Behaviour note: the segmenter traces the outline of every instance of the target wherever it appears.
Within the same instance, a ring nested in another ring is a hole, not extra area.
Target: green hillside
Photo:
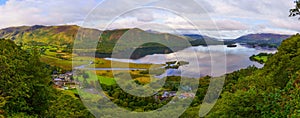
[[[300,56],[300,35],[298,34],[283,41],[276,54],[268,58],[263,68],[259,69],[255,67],[250,67],[226,75],[226,81],[219,99],[214,107],[206,117],[296,117],[300,116]],[[88,116],[92,117],[76,96],[72,93],[67,93],[56,90],[52,88],[53,83],[50,82],[51,67],[47,66],[39,61],[39,56],[36,51],[32,50],[28,52],[15,45],[13,41],[7,40],[0,40],[0,82],[6,84],[0,84],[0,117],[24,117],[33,116],[52,117],[57,116],[66,117],[84,117]],[[144,110],[153,110],[163,105],[155,102],[148,102],[154,99],[135,98],[131,96],[127,99],[117,97],[120,95],[125,96],[126,93],[121,92],[117,89],[110,90],[114,86],[112,81],[108,81],[113,85],[105,85],[109,95],[117,96],[114,101],[123,107],[127,107],[132,110],[139,111],[141,107]],[[199,112],[199,105],[203,99],[210,81],[214,81],[209,77],[199,78],[200,84],[195,98],[188,110],[180,117],[197,117]],[[166,37],[167,34],[160,34],[152,36],[142,31],[136,29],[127,35],[130,37],[136,35],[148,40],[154,40]],[[119,30],[110,35],[110,30],[104,33],[108,37],[103,36],[101,40],[105,40],[108,42],[115,42],[125,30]],[[140,47],[147,49],[147,47],[160,46],[156,44],[147,44]],[[180,79],[176,80],[173,76],[172,84],[177,85]],[[141,106],[135,106],[129,103],[134,103],[136,99]],[[20,31],[27,28],[21,27]],[[175,89],[176,91],[176,87],[168,86]],[[9,34],[12,36],[13,33],[6,33]],[[127,104],[120,104],[125,102]],[[168,102],[165,100],[164,104]],[[181,39],[179,36],[177,39]]]
[[[37,25],[33,26],[29,26],[13,27],[7,28],[0,30],[0,38],[11,39],[18,44],[28,46],[53,46],[46,49],[64,50],[67,52],[71,53],[73,48],[75,38],[78,36],[81,38],[77,40],[76,45],[77,48],[86,49],[87,47],[92,48],[96,47],[90,46],[95,44],[85,43],[91,40],[90,35],[100,36],[92,38],[93,42],[95,42],[95,39],[99,39],[96,52],[98,57],[109,57],[113,51],[115,45],[120,39],[125,40],[118,43],[121,43],[115,51],[122,54],[127,54],[129,50],[135,47],[138,50],[133,54],[132,58],[139,58],[144,56],[148,54],[161,53],[169,53],[173,51],[165,46],[158,43],[166,44],[170,47],[175,49],[172,50],[175,51],[186,48],[189,45],[203,45],[196,42],[198,44],[194,44],[195,40],[187,37],[174,35],[166,33],[153,33],[147,32],[137,28],[131,29],[121,29],[102,31],[94,29],[85,28],[81,28],[78,26],[73,25],[65,26],[46,26]],[[143,45],[134,45],[142,42],[151,42]],[[78,34],[79,27],[81,32]],[[152,42],[159,42],[157,43],[150,43]],[[127,43],[129,42],[135,42],[133,43]],[[91,51],[95,51],[93,48]],[[191,44],[187,44],[190,42]]]
[[[28,26],[16,27],[12,27],[0,30],[0,37],[3,38],[10,39],[14,40],[17,44],[24,43],[22,44],[37,45],[65,45],[73,43],[75,37],[78,29],[80,27],[76,26],[41,26],[37,25],[32,27]]]
[[[15,45],[13,41],[8,40],[0,39],[0,95],[0,117],[26,118],[33,117],[94,117],[89,112],[83,105],[79,98],[72,93],[68,93],[64,91],[60,91],[54,88],[52,83],[51,78],[52,69],[45,64],[39,61],[39,54],[35,51],[29,52],[23,51],[19,46]]]
[[[74,43],[74,41],[77,35],[78,31],[80,27],[75,25],[55,26],[48,26],[36,25],[34,26],[29,26],[11,27],[3,29],[0,30],[0,38],[11,39],[17,43],[18,44],[22,43],[25,44],[33,44],[33,42],[37,45],[68,45]],[[139,29],[118,29],[114,30],[109,30],[102,32],[101,38],[99,35],[99,41],[106,41],[113,44],[117,42],[120,37],[125,33],[130,30],[132,30],[131,34],[132,33],[137,34],[146,33],[144,34],[158,35],[162,35],[168,37],[168,36],[175,37],[183,39],[187,39],[186,38],[173,35],[169,34],[157,34],[149,33]],[[92,32],[94,33],[98,33],[100,35],[101,31],[99,30],[87,28],[81,28],[80,30],[86,35]]]
[[[114,30],[112,31],[104,31],[100,38],[101,42],[98,44],[97,51],[99,54],[103,53],[108,54],[108,55],[114,51],[117,58],[123,58],[127,55],[131,55],[130,59],[131,58],[137,59],[146,55],[153,54],[170,53],[174,51],[180,50],[188,47],[191,46],[190,41],[194,40],[193,39],[181,36],[174,35],[165,33],[149,33],[144,31],[140,29],[135,28],[133,29]],[[134,51],[132,55],[130,50],[135,50],[135,53]]]
[[[263,68],[254,70],[250,68],[229,74],[226,78],[226,85],[220,98],[214,108],[210,113],[208,117],[276,117],[299,117],[300,115],[300,70],[300,35],[298,34],[283,41],[282,45],[278,48],[278,52],[274,55],[270,57]]]

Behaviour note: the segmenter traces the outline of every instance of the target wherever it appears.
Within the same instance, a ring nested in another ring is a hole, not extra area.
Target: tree
[[[83,81],[83,87],[86,88],[90,87],[88,82],[87,79],[88,77],[89,79],[89,74],[85,72],[84,72],[82,76],[84,80]]]
[[[279,48],[277,53],[270,57],[270,58],[262,69],[255,69],[251,72],[251,68],[244,70],[237,71],[228,75],[226,78],[225,87],[221,96],[217,103],[207,117],[300,117],[300,107],[299,103],[300,97],[300,70],[300,41],[299,43],[300,35],[298,34],[283,41],[283,42]]]
[[[300,15],[300,0],[293,1],[295,2],[295,8],[291,9],[290,10],[290,15],[288,16],[293,17],[299,15]],[[300,21],[300,16],[299,19]]]
[[[7,98],[3,97],[2,94],[1,89],[0,91],[0,118],[3,118],[4,116],[4,114],[5,110],[4,112],[3,108],[5,105],[7,101],[6,102]]]
[[[52,117],[50,118],[59,117],[68,117],[72,118],[74,117],[79,118],[77,117],[93,118],[93,115],[88,111],[80,100],[79,98],[74,98],[74,96],[72,96],[62,93],[64,92],[56,91],[56,98],[51,101],[51,105],[46,112],[47,113],[46,117]]]
[[[39,53],[35,48],[29,52],[23,50],[12,41],[8,40],[0,39],[0,105],[0,118],[5,117],[17,117],[15,118],[24,117],[28,118],[31,117],[93,117],[87,110],[78,98],[76,98],[73,96],[62,93],[54,88],[53,88],[50,75],[52,71],[45,64],[40,61],[39,57]]]

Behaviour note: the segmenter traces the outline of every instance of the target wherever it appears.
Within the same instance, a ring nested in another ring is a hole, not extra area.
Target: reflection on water
[[[264,66],[260,64],[255,62],[250,61],[249,57],[254,54],[257,54],[262,52],[273,53],[277,50],[272,50],[260,49],[250,48],[239,45],[234,48],[229,48],[223,45],[214,45],[216,46],[203,47],[205,46],[190,47],[180,51],[174,53],[166,54],[160,54],[148,55],[142,58],[134,60],[130,59],[124,59],[106,58],[107,60],[111,60],[124,62],[139,63],[165,64],[165,62],[174,61],[178,60],[179,61],[187,61],[191,63],[186,66],[180,67],[179,70],[167,70],[164,76],[169,75],[179,75],[191,77],[195,77],[207,75],[216,76],[220,76],[226,73],[229,73],[253,65],[260,68]],[[221,70],[225,68],[225,72]],[[222,64],[223,61],[226,64]]]

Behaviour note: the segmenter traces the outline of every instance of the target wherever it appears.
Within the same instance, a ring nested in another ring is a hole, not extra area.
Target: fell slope
[[[243,36],[240,37],[234,40],[233,41],[237,43],[244,43],[254,45],[254,44],[261,45],[270,45],[270,46],[272,45],[276,47],[280,45],[282,41],[290,37],[290,35],[273,34],[269,33],[262,33],[260,34],[251,34]]]

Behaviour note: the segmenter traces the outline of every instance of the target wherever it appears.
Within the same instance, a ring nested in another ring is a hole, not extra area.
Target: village
[[[60,74],[56,72],[53,72],[52,76],[52,80],[56,88],[60,90],[65,90],[76,89],[76,86],[80,85],[80,82],[76,81],[73,76],[74,73],[72,72],[67,72],[63,74]],[[195,96],[195,94],[190,92],[191,90],[191,88],[187,86],[183,87],[180,88],[185,92],[179,93],[176,92],[178,91],[168,91],[166,90],[155,93],[154,97],[157,102],[161,102],[173,97],[176,97],[180,99],[194,98]]]
[[[191,87],[185,86],[180,88],[184,91],[181,93],[176,92],[178,91],[168,91],[166,90],[160,91],[156,93],[155,93],[154,97],[156,101],[157,102],[161,102],[167,100],[167,99],[175,97],[176,99],[176,97],[180,99],[184,99],[191,98],[193,99],[195,96],[195,94],[190,91],[192,90]]]
[[[56,88],[60,90],[69,90],[76,89],[76,86],[80,86],[81,84],[79,80],[74,78],[74,71],[70,71],[65,73],[60,73],[56,71],[53,71],[52,77],[52,81],[54,84],[55,88]],[[158,102],[162,102],[169,99],[170,98],[174,98],[183,99],[192,98],[192,100],[195,96],[195,94],[193,93],[191,93],[192,88],[188,86],[185,86],[180,88],[184,91],[182,92],[173,91],[165,90],[159,91],[157,92],[153,95],[156,101]],[[180,66],[189,64],[188,62],[182,61],[173,61],[169,62],[166,62],[165,69],[178,69]],[[89,92],[93,94],[98,94],[98,92]],[[84,68],[82,65],[80,68]],[[86,89],[89,90],[93,88],[91,88]],[[91,61],[90,65],[92,63]]]
[[[67,72],[63,74],[60,74],[56,71],[54,71],[52,75],[52,82],[54,83],[55,87],[61,90],[76,89],[76,85],[79,85],[79,82],[75,80],[74,80],[73,76],[73,72]]]

